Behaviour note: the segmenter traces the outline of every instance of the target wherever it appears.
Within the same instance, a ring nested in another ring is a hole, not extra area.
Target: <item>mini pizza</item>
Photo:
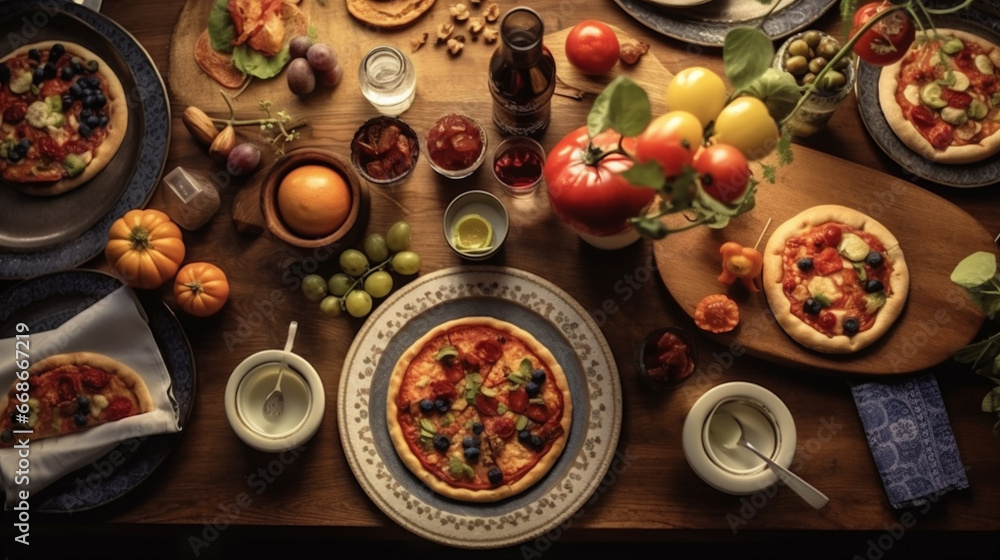
[[[976,35],[956,30],[936,29],[917,39],[901,60],[882,69],[879,80],[878,90],[881,107],[888,123],[894,132],[905,145],[928,160],[945,164],[962,164],[976,162],[990,157],[1000,151],[1000,78],[994,71],[1000,64],[1000,48]]]
[[[550,351],[529,333],[509,323],[488,317],[472,317],[449,321],[429,331],[403,353],[390,376],[387,404],[387,423],[391,439],[402,462],[429,488],[448,498],[472,502],[492,502],[513,496],[536,484],[555,464],[567,443],[572,415],[572,403],[565,373]]]
[[[807,348],[826,353],[850,353],[869,346],[883,336],[899,316],[905,304],[909,285],[908,269],[898,242],[888,229],[867,215],[843,206],[824,205],[808,209],[781,225],[770,238],[764,251],[763,286],[768,303],[778,322],[789,336]]]
[[[128,108],[122,83],[105,61],[84,47],[73,43],[48,41],[24,46],[0,59],[0,175],[6,183],[26,194],[48,196],[61,194],[88,182],[111,162],[123,141],[128,124]]]
[[[126,365],[105,355],[87,352],[79,352],[52,356],[36,363],[29,369],[27,381],[16,381],[0,401],[0,408],[3,412],[0,422],[0,447],[11,447],[16,441],[15,430],[30,430],[29,438],[35,440],[81,432],[100,425],[151,411],[155,408],[151,395],[141,376]],[[24,403],[22,396],[27,392],[28,413],[19,409]]]

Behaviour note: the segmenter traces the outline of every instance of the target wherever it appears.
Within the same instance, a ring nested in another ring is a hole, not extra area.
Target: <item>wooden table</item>
[[[611,486],[581,511],[550,552],[574,550],[572,543],[592,541],[627,542],[668,541],[679,547],[715,541],[722,549],[769,538],[807,545],[814,539],[863,557],[877,537],[893,534],[902,517],[889,506],[844,377],[799,371],[742,355],[717,375],[700,378],[669,394],[649,394],[638,384],[633,363],[638,342],[651,328],[673,324],[697,331],[654,274],[649,274],[650,244],[645,241],[619,251],[601,251],[586,246],[542,205],[524,211],[512,209],[515,231],[501,254],[490,263],[521,268],[555,282],[597,318],[617,360],[624,396],[624,419],[618,449],[628,464]],[[361,322],[326,317],[282,278],[301,259],[270,237],[238,234],[230,218],[239,187],[224,188],[222,209],[210,225],[186,236],[189,260],[210,260],[226,270],[232,285],[232,299],[222,313],[209,319],[181,318],[197,360],[198,390],[193,412],[175,452],[150,479],[121,501],[88,513],[39,520],[33,528],[39,542],[49,535],[82,538],[94,531],[117,538],[126,533],[174,538],[183,550],[190,536],[208,538],[207,524],[224,522],[221,538],[239,536],[257,544],[273,535],[326,537],[400,540],[413,550],[438,550],[401,529],[375,507],[356,482],[342,452],[334,405],[343,358]],[[733,380],[746,380],[768,387],[788,404],[800,434],[797,472],[832,498],[827,508],[814,512],[786,488],[749,509],[744,499],[715,491],[700,480],[684,460],[679,438],[686,411],[707,388]],[[237,440],[226,420],[221,399],[229,374],[244,357],[259,350],[281,347],[289,320],[301,323],[295,349],[318,368],[326,385],[328,408],[321,428],[302,453],[258,495],[247,480],[274,461],[274,456],[254,452]],[[934,537],[954,543],[994,539],[1000,528],[1000,441],[991,431],[996,418],[978,410],[990,384],[958,365],[945,363],[935,368],[972,488],[948,495],[926,512],[916,512],[913,527],[889,543],[898,550],[925,550]],[[423,257],[422,273],[465,264],[442,241],[440,222],[445,203],[458,193],[474,186],[500,193],[486,172],[454,184],[438,178],[422,161],[410,181],[389,193],[373,193],[369,231],[382,231],[401,217],[413,223],[415,248]],[[464,109],[488,123],[490,104],[483,77],[492,47],[472,43],[455,61],[429,44],[413,55],[422,77],[416,102],[404,117],[421,131],[457,101],[441,93],[455,85]],[[568,2],[541,0],[530,2],[554,31],[588,18],[604,20],[653,45],[651,53],[671,72],[699,64],[722,72],[721,50],[690,45],[651,33],[611,2]],[[179,1],[146,3],[106,0],[102,11],[130,31],[145,46],[177,96],[168,68],[172,33],[184,3]],[[824,132],[799,144],[903,178],[908,175],[882,153],[865,131],[852,95]],[[323,110],[336,112],[337,118],[312,121],[305,133],[345,151],[353,129],[374,112],[357,92],[342,86]],[[996,187],[962,190],[917,181],[919,185],[962,207],[991,232],[1000,232],[1000,191]],[[443,0],[412,27],[398,32],[358,33],[361,43],[337,44],[348,73],[354,73],[362,51],[380,41],[408,50],[410,37],[445,20],[448,3]],[[201,170],[216,170],[180,123],[184,103],[172,103],[174,129],[166,170],[182,165]],[[557,115],[543,141],[549,147],[583,120]],[[702,360],[721,359],[726,347],[697,333]],[[218,516],[244,492],[253,499],[231,521]],[[261,305],[273,310],[247,333],[240,328]],[[815,25],[841,37],[835,9]],[[286,96],[290,112],[308,117],[310,103]],[[327,0],[325,9],[345,12],[341,0]],[[102,257],[85,266],[108,269]],[[242,99],[243,107],[252,107],[255,99]]]

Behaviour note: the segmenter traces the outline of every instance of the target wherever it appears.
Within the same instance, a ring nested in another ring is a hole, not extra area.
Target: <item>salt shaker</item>
[[[181,227],[192,232],[201,227],[210,220],[220,207],[220,196],[214,185],[202,175],[189,171],[181,167],[177,167],[163,178],[168,188],[164,190],[165,212]]]

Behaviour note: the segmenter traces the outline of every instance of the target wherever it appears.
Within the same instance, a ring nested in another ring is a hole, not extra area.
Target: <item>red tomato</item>
[[[842,239],[842,230],[838,227],[834,225],[828,225],[823,228],[822,233],[825,244],[831,247],[837,247]]]
[[[696,150],[700,144],[703,130],[701,124],[694,115],[685,111],[671,111],[653,120],[642,134],[637,137],[635,153],[637,162],[644,163],[650,160],[656,161],[663,169],[665,175],[669,177],[679,175],[687,165],[691,164]]]
[[[716,144],[705,148],[695,157],[694,167],[700,177],[703,190],[711,197],[721,202],[728,204],[740,198],[746,191],[751,174],[747,159],[739,149],[727,144]]]
[[[589,147],[592,143],[597,152],[616,149],[621,135],[610,129],[590,140],[586,125],[565,136],[551,151],[546,160],[543,172],[550,204],[557,216],[575,229],[595,236],[605,236],[620,233],[630,227],[628,219],[638,215],[653,199],[655,193],[652,189],[632,186],[621,174],[633,165],[633,161],[628,155],[617,153],[599,158]],[[625,138],[624,147],[628,150],[634,149],[634,138]]]
[[[886,65],[891,64],[901,59],[914,40],[915,36],[915,30],[912,21],[904,10],[896,10],[876,23],[860,37],[853,47],[854,52],[863,60],[874,65]],[[855,35],[863,25],[874,17],[892,6],[887,0],[863,5],[854,14],[851,36]]]
[[[608,25],[596,20],[586,20],[576,24],[567,37],[565,46],[566,56],[570,63],[585,74],[603,74],[611,70],[618,60],[620,51],[620,44],[614,32]]]

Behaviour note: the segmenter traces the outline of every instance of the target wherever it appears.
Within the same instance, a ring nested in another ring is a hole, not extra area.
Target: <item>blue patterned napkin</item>
[[[872,382],[852,384],[852,391],[873,456],[891,504],[896,509],[923,505],[950,491],[968,488],[968,482],[935,376],[931,373],[897,382]]]

